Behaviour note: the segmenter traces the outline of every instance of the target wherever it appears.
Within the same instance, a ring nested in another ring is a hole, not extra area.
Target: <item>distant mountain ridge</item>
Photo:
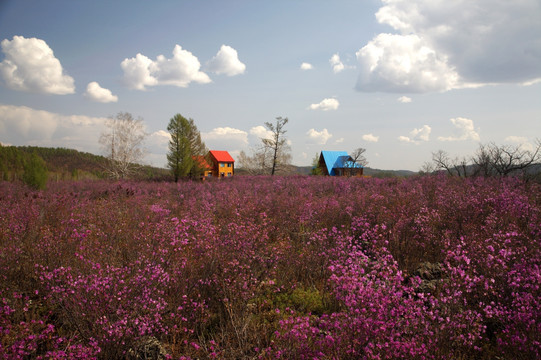
[[[51,148],[31,146],[4,146],[0,144],[0,179],[7,180],[20,179],[24,171],[24,163],[31,154],[36,154],[45,161],[49,175],[49,179],[56,180],[99,179],[107,177],[106,169],[107,159],[103,156],[66,148]],[[135,178],[151,180],[172,180],[168,169],[144,165],[139,170]],[[366,167],[364,171],[364,175],[375,177],[408,177],[418,173],[406,170],[383,170]],[[310,175],[312,166],[296,166],[292,165],[288,174]],[[247,174],[241,167],[234,170],[238,176]]]
[[[364,167],[364,175],[374,177],[406,177],[413,176],[419,173],[413,171],[407,170],[387,170],[375,169],[368,167]],[[294,172],[298,174],[307,175],[311,174],[312,166],[292,166]]]
[[[65,148],[52,148],[29,146],[6,146],[0,145],[0,179],[7,180],[13,180],[20,179],[24,171],[24,164],[31,154],[35,154],[44,160],[51,180],[65,180],[96,179],[107,178],[107,159],[103,156],[93,154]],[[151,180],[166,180],[170,176],[168,169],[157,168],[145,165],[142,165],[136,174],[136,178]]]

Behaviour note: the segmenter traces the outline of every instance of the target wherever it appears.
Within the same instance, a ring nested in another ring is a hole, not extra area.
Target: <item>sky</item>
[[[307,166],[321,150],[351,151],[362,146],[371,168],[418,171],[439,149],[458,157],[472,155],[481,144],[516,145],[530,150],[541,137],[541,0],[332,0],[238,0],[120,1],[0,0],[0,144],[70,148],[103,155],[98,139],[106,129],[106,119],[125,111],[143,120],[147,134],[145,164],[166,168],[169,120],[176,114],[193,119],[209,149],[227,151],[236,159],[241,150],[250,154],[268,134],[263,124],[287,116],[286,132],[294,165]]]

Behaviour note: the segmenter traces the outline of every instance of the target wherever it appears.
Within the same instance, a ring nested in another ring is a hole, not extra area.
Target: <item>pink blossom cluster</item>
[[[16,183],[0,182],[0,359],[90,358],[229,359],[249,358],[270,359],[486,359],[498,358],[529,359],[541,358],[541,185],[512,179],[460,179],[436,176],[395,179],[300,177],[238,177],[221,181],[169,183],[85,181],[51,183],[47,190],[35,191]]]

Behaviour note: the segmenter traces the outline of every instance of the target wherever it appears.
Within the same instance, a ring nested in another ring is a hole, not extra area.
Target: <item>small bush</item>
[[[43,189],[46,187],[48,175],[48,171],[45,163],[43,159],[34,153],[25,161],[24,165],[23,182],[29,186],[35,189]]]

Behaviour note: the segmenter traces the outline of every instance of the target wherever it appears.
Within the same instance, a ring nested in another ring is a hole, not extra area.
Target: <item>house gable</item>
[[[234,171],[234,160],[227,151],[209,150],[210,159],[212,160],[212,175],[216,177],[229,177],[233,175]]]
[[[344,151],[322,151],[320,157],[319,162],[319,166],[322,170],[323,174],[333,176],[356,175],[358,176],[363,174],[363,166],[357,163]]]

